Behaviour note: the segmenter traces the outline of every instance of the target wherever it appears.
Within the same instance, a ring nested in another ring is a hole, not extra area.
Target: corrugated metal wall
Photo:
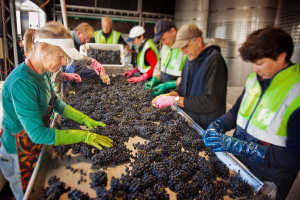
[[[294,53],[291,59],[293,61],[299,64],[300,62],[300,1],[292,0],[279,0],[279,2],[276,16],[275,25],[282,28],[288,33],[292,36],[294,43],[295,48],[294,49]]]
[[[246,39],[247,34],[248,34],[255,30],[263,28],[269,25],[274,25],[278,1],[276,0],[245,0],[241,1],[237,0],[210,0],[209,8],[209,12],[207,33],[207,37],[228,39],[228,51],[226,59],[229,75],[228,86],[244,86],[246,78],[252,71],[252,65],[241,60],[238,49]]]
[[[174,16],[174,20],[175,24],[178,29],[185,24],[190,23],[197,25],[201,30],[202,28],[203,36],[206,37],[208,14],[209,0],[176,0],[175,7]]]

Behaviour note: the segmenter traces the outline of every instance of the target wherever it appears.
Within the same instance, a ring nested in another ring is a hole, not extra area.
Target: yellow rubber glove
[[[88,117],[88,116],[77,110],[68,105],[64,110],[63,113],[63,117],[66,117],[75,121],[81,124],[85,124],[91,131],[94,127],[95,126],[100,126],[104,127],[107,125],[101,122],[96,121]]]
[[[111,138],[87,131],[79,130],[71,130],[73,129],[67,130],[60,130],[56,129],[55,136],[55,146],[62,145],[72,144],[82,142],[94,146],[100,150],[102,150],[102,146],[109,148],[113,146],[111,143],[114,141],[110,139]]]

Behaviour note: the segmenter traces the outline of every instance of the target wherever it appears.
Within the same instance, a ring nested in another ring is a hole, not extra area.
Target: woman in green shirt
[[[95,126],[106,126],[101,122],[95,121],[79,111],[67,105],[57,97],[50,80],[50,72],[54,73],[64,65],[70,64],[74,60],[80,60],[83,56],[75,49],[72,37],[62,24],[55,22],[49,22],[43,27],[34,32],[30,28],[25,34],[25,53],[28,60],[21,64],[9,75],[4,84],[2,93],[3,111],[3,132],[1,136],[0,161],[0,166],[5,177],[9,182],[14,195],[17,200],[22,199],[32,172],[40,152],[42,148],[42,144],[47,144],[62,145],[83,142],[94,146],[101,150],[101,146],[112,147],[111,141],[109,138],[87,131],[79,130],[61,130],[50,128],[50,115],[54,111],[63,116],[86,125],[90,130]]]

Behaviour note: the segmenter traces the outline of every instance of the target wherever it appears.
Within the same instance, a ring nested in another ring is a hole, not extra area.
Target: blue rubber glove
[[[211,123],[208,127],[207,130],[214,130],[214,132],[219,133],[225,133],[227,131],[227,127],[228,127],[227,123],[223,118],[219,118],[217,119],[212,122]]]
[[[259,145],[253,142],[247,142],[235,138],[221,133],[209,132],[205,132],[203,138],[203,139],[205,146],[210,147],[219,147],[212,150],[215,152],[226,151],[235,155],[240,155],[246,158],[259,163],[263,164],[267,147],[262,145]]]

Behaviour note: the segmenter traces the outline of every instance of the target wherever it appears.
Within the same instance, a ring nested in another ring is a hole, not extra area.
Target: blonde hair
[[[77,27],[76,26],[74,30],[76,31],[80,31],[84,34],[89,34],[87,35],[91,38],[94,37],[94,30],[88,23],[82,22],[84,23],[80,23]]]
[[[47,23],[42,27],[38,29],[34,30],[35,29],[28,29],[25,34],[24,38],[25,42],[24,48],[25,54],[27,58],[30,58],[36,50],[39,43],[40,42],[34,42],[34,38],[52,38],[56,39],[71,38],[72,40],[72,37],[69,32],[69,31],[65,29],[65,27],[61,24],[60,23],[51,21]],[[45,49],[42,53],[45,55],[51,54],[62,49],[58,46],[53,45],[45,43],[46,47]]]

